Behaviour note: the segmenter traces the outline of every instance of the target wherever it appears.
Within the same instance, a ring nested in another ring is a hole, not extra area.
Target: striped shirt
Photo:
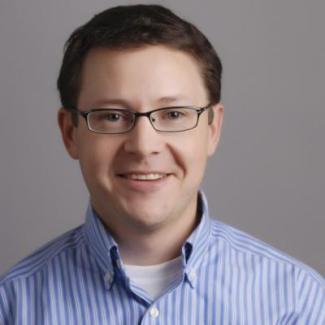
[[[90,206],[87,211],[85,224],[55,239],[13,267],[0,281],[0,324],[39,325],[53,324],[57,325],[150,324],[181,325],[202,324],[308,324],[325,325],[325,290],[324,279],[317,273],[301,263],[244,233],[209,217],[206,199],[201,193],[202,213],[200,223],[182,246],[183,276],[169,286],[161,296],[154,300],[142,289],[135,285],[127,276],[119,255],[118,246]]]

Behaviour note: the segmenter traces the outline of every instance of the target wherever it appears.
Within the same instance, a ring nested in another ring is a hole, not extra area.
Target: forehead
[[[208,98],[201,73],[201,69],[197,61],[188,53],[163,46],[147,46],[141,48],[121,50],[102,48],[97,48],[90,51],[86,58],[82,69],[80,94],[79,98],[81,103],[92,101],[100,97],[109,98],[122,98],[131,101],[139,102],[144,101],[155,101],[159,98],[166,98],[177,97],[192,102],[186,104],[197,104],[201,103]]]

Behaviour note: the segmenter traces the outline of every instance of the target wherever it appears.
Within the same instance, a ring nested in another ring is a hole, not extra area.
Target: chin
[[[156,228],[163,224],[168,218],[169,213],[168,213],[166,209],[162,209],[156,206],[157,207],[149,207],[151,206],[143,207],[138,207],[140,206],[132,208],[129,207],[126,214],[128,219],[131,221],[129,222],[139,226],[152,228]]]

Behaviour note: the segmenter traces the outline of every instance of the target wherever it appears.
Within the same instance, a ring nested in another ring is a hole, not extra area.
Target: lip
[[[168,173],[162,172],[153,171],[147,172],[132,172],[134,171],[130,172],[118,174],[118,176],[125,178],[133,179],[137,180],[137,177],[139,177],[138,181],[139,180],[155,180],[164,177],[168,176]]]
[[[121,182],[121,183],[126,189],[143,193],[147,193],[154,192],[163,188],[170,180],[172,174],[159,171],[129,171],[122,173],[118,173],[117,176]],[[151,175],[153,174],[158,175],[164,175],[160,178],[154,179],[141,179],[131,178],[131,175]]]
[[[171,174],[167,172],[159,170],[124,170],[126,171],[121,171],[116,173],[117,176],[121,177],[126,178],[132,175],[153,175],[151,174],[160,175],[165,175],[167,176]]]

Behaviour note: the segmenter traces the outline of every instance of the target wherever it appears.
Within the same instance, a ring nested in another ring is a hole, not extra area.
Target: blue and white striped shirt
[[[129,280],[121,263],[117,244],[107,231],[92,209],[88,208],[85,224],[63,235],[40,249],[19,263],[0,280],[0,324],[39,325],[53,324],[57,325],[150,324],[181,325],[202,324],[308,324],[325,325],[325,290],[324,279],[313,270],[246,234],[209,217],[206,200],[202,194],[202,217],[198,226],[182,246],[183,270],[184,277],[166,289],[165,293],[155,300]]]

